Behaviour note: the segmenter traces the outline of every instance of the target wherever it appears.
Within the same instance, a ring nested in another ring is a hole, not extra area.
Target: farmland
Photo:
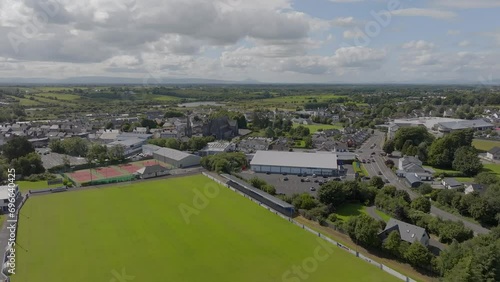
[[[315,236],[284,220],[233,192],[212,182],[207,177],[199,176],[176,178],[101,189],[94,189],[32,197],[23,208],[17,243],[24,248],[18,251],[16,274],[12,278],[12,282],[29,282],[47,281],[48,276],[52,282],[114,281],[116,274],[124,273],[138,281],[293,281],[298,278],[292,274],[292,266],[301,265],[309,258],[313,257],[315,250],[323,246]],[[391,275],[333,246],[331,251],[321,250],[326,258],[317,264],[314,271],[307,272],[308,281],[326,281],[334,273],[338,281],[399,281]],[[179,207],[198,207],[189,217]],[[200,193],[205,195],[204,204],[200,206]]]

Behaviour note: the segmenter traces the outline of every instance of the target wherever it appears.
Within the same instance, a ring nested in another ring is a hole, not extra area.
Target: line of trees
[[[214,155],[206,156],[201,159],[201,166],[210,171],[214,171],[218,173],[228,173],[239,172],[243,168],[248,167],[248,161],[245,154],[240,152],[231,152],[227,153],[223,153]]]

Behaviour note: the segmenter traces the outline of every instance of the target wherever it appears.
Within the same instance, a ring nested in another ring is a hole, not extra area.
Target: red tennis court
[[[78,182],[87,182],[92,180],[93,179],[98,179],[103,178],[93,172],[92,175],[90,174],[89,170],[81,170],[71,173],[69,173],[69,177]]]
[[[135,173],[137,170],[141,168],[141,167],[138,166],[134,164],[127,164],[125,165],[119,165],[120,169],[124,170],[131,174]]]
[[[125,174],[120,171],[119,171],[113,167],[100,167],[102,168],[98,168],[97,170],[99,173],[100,174],[106,178],[108,178],[120,176],[125,175]]]

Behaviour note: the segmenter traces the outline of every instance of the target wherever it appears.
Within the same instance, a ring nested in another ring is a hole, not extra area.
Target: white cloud
[[[419,41],[412,41],[405,43],[404,43],[402,47],[405,49],[424,50],[430,50],[434,48],[436,44],[422,40],[417,40]]]
[[[351,39],[360,38],[364,36],[365,36],[363,32],[359,29],[354,29],[352,30],[347,30],[343,32],[343,37],[346,39]]]
[[[415,8],[408,8],[406,9],[401,9],[395,10],[391,12],[393,15],[399,16],[416,17],[426,17],[443,20],[447,20],[455,18],[457,15],[454,13],[449,11],[437,10],[433,9]]]
[[[461,47],[466,47],[471,45],[471,42],[467,40],[466,40],[459,42],[458,46]]]
[[[352,17],[340,17],[330,21],[330,22],[332,26],[341,27],[352,27],[357,25],[359,23]]]

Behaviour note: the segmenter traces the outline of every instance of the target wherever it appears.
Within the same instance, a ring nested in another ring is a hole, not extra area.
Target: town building
[[[486,153],[486,157],[491,160],[500,160],[500,147],[495,147],[491,149]]]
[[[305,174],[312,175],[312,174],[328,176],[334,176],[339,175],[337,159],[337,154],[331,153],[315,153],[293,152],[269,151],[257,151],[250,162],[251,168],[254,172],[269,173]]]
[[[172,166],[175,168],[183,168],[195,166],[199,166],[201,157],[187,153],[178,150],[167,148],[161,148],[153,153],[153,158],[159,161],[163,162]]]

